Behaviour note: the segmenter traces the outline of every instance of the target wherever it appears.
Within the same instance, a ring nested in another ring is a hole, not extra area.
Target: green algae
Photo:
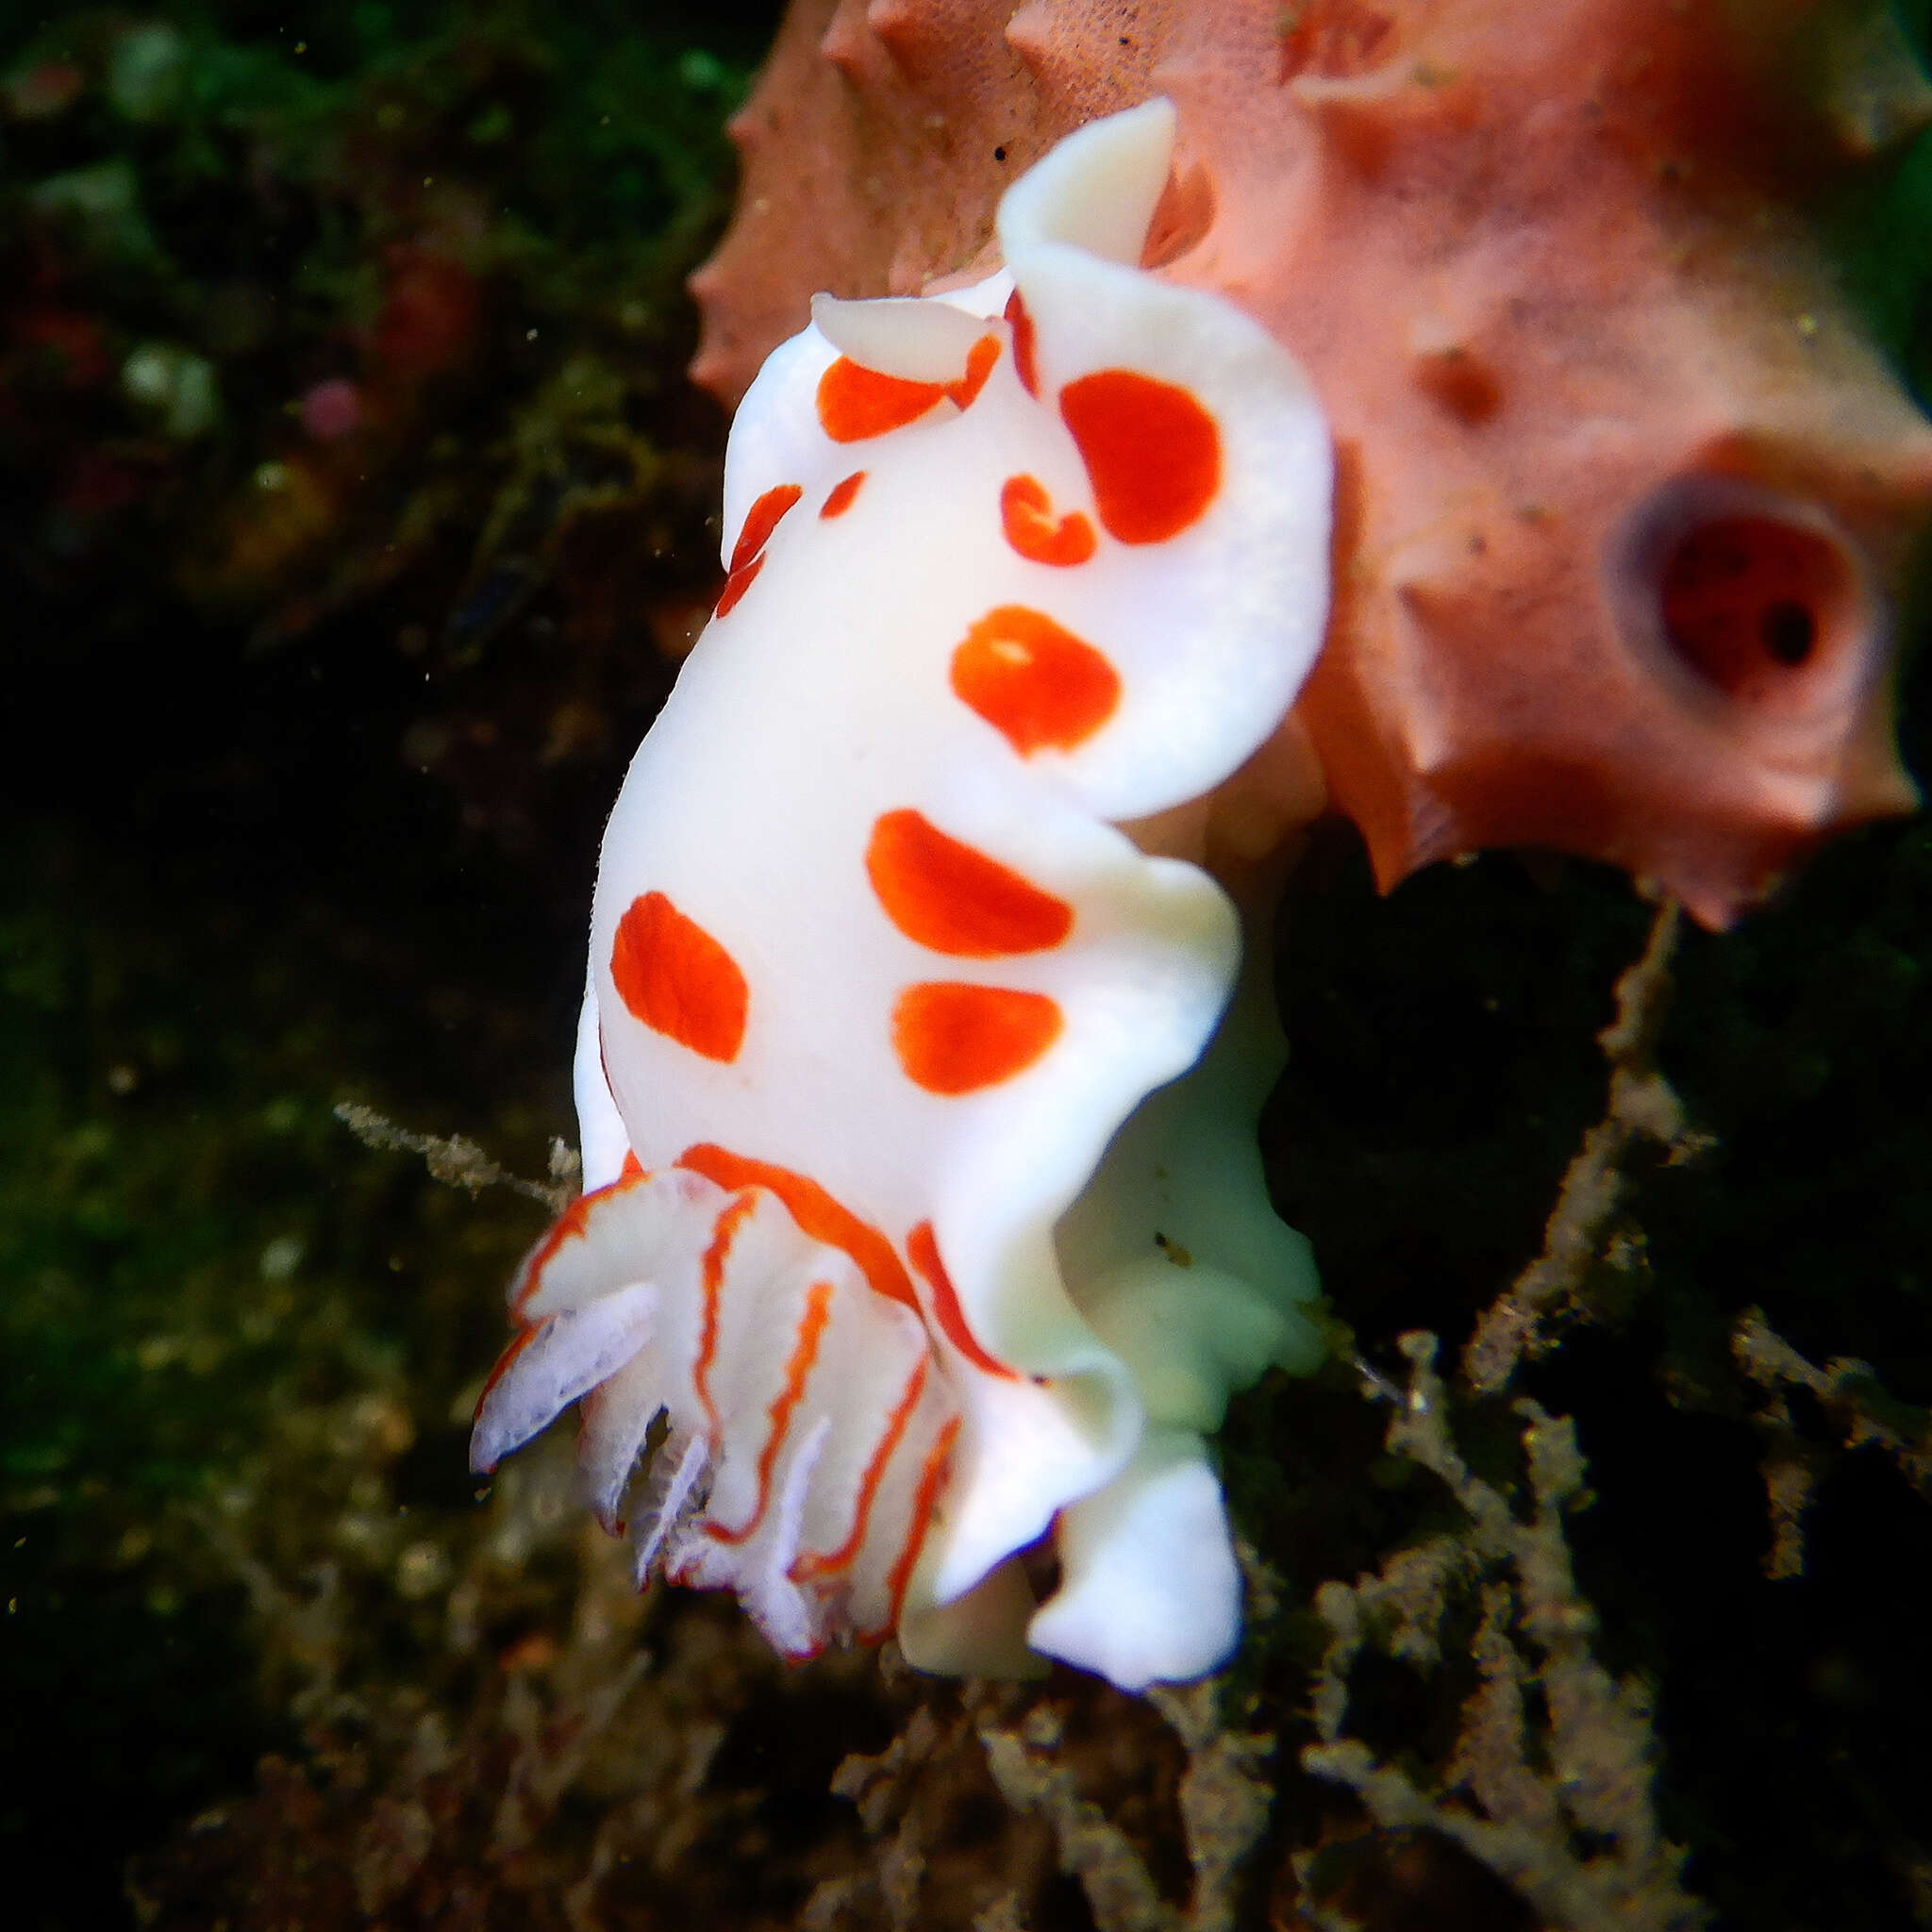
[[[331,1112],[344,1099],[473,1133],[540,1173],[564,1106],[575,918],[530,859],[537,839],[589,855],[599,792],[580,750],[634,731],[666,678],[644,623],[652,601],[703,577],[715,421],[675,398],[682,338],[675,285],[722,215],[730,165],[721,129],[759,29],[589,6],[560,24],[510,6],[326,10],[303,38],[247,5],[170,8],[165,26],[109,10],[0,25],[0,251],[11,268],[12,350],[0,358],[0,470],[8,481],[5,825],[0,835],[0,1550],[5,1552],[0,1698],[36,1772],[0,1809],[0,1843],[36,1926],[119,1923],[125,1857],[247,1782],[261,1752],[296,1745],[307,1653],[290,1634],[321,1586],[370,1603],[357,1638],[407,1679],[475,1502],[456,1410],[498,1345],[500,1283],[539,1219],[526,1204],[469,1204],[354,1145]],[[489,362],[460,367],[365,467],[375,479],[308,552],[213,587],[180,568],[258,471],[306,448],[289,414],[306,385],[341,369],[367,379],[390,249],[426,219],[405,187],[435,173],[482,215],[464,274],[484,289]],[[566,472],[578,441],[644,452],[591,508],[656,521],[658,563],[613,564],[568,491],[517,534],[539,552],[538,603],[513,636],[438,642],[495,491],[514,478],[558,368],[597,352],[621,366],[549,441]],[[507,795],[491,770],[425,778],[430,741],[480,743],[485,706],[562,732],[537,785]],[[601,603],[625,664],[582,646],[559,681],[546,572],[590,588],[622,568]]]
[[[126,649],[156,589],[269,648],[471,539],[489,514],[491,424],[552,375],[561,349],[622,357],[647,392],[625,399],[633,422],[670,407],[695,425],[704,413],[675,383],[689,325],[679,283],[723,219],[732,162],[721,124],[741,94],[767,17],[628,11],[605,0],[552,17],[522,5],[477,0],[458,8],[360,7],[297,30],[242,5],[175,8],[164,30],[175,78],[132,115],[116,102],[117,61],[152,28],[123,13],[84,10],[1,37],[0,243],[19,310],[0,375],[13,401],[0,416],[0,470],[19,521],[11,565],[35,601],[16,645],[58,635],[59,655]],[[337,416],[313,413],[307,398],[336,383]]]
[[[130,1848],[247,1777],[255,1756],[291,1733],[252,1660],[248,1593],[222,1537],[255,1509],[341,1518],[342,1463],[384,1458],[358,1436],[311,1474],[289,1468],[295,1435],[318,1416],[354,1417],[380,1397],[393,1436],[432,1430],[458,1456],[460,1440],[440,1409],[418,1422],[413,1405],[435,1397],[430,1364],[466,1375],[446,1325],[458,1308],[476,1318],[468,1291],[481,1226],[451,1227],[439,1190],[421,1202],[345,1150],[328,1107],[349,1077],[370,1091],[394,1029],[380,1011],[344,1012],[341,987],[286,912],[219,891],[165,859],[145,869],[100,841],[15,824],[8,840],[0,947],[8,966],[0,1008],[0,1068],[8,1098],[0,1150],[0,1410],[8,1419],[0,1469],[8,1610],[4,1693],[10,1718],[41,1737],[34,1785],[0,1819],[16,1871],[71,1865],[66,1909],[41,1924],[98,1924],[120,1890],[115,1859],[88,1854],[106,1806],[115,1844]],[[519,1226],[485,1247],[484,1274],[507,1267],[525,1231]],[[422,1103],[408,1082],[387,1099]]]

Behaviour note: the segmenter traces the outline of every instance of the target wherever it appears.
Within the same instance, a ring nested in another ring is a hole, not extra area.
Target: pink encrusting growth
[[[1199,1174],[1158,1134],[1108,1143],[1148,1093],[1188,1073],[1222,1019],[1241,956],[1234,908],[1195,865],[1144,852],[1119,827],[1193,801],[1259,753],[1307,674],[1324,612],[1329,464],[1324,425],[1293,363],[1226,304],[1158,285],[1132,265],[1167,174],[1173,117],[1157,104],[1070,141],[1007,197],[1001,218],[1010,273],[946,302],[821,306],[814,325],[775,353],[736,419],[725,472],[724,592],[612,812],[600,869],[576,1074],[589,1191],[537,1247],[511,1292],[520,1334],[481,1402],[474,1453],[486,1468],[575,1401],[593,1506],[672,1581],[731,1590],[787,1655],[896,1630],[913,1660],[942,1668],[1020,1668],[1030,1643],[1133,1683],[1210,1668],[1238,1629],[1239,1575],[1201,1430],[1226,1387],[1312,1346],[1293,1310],[1313,1290],[1302,1247],[1270,1213],[1252,1150]],[[1150,1217],[1190,1267],[1188,1308],[1162,1327],[1210,1385],[1177,1404],[1143,1374],[1136,1307],[1174,1292]],[[1105,1255],[1058,1225],[1082,1191],[1105,1183],[1127,1201]],[[1254,1094],[1178,1081],[1212,1134],[1251,1141]],[[1038,1615],[1020,1553],[1063,1535],[1063,1587]],[[1122,1565],[1147,1578],[1122,1616]]]
[[[1547,846],[1608,860],[1670,888],[1707,924],[1730,921],[1831,831],[1911,806],[1891,727],[1892,600],[1932,504],[1932,429],[1872,343],[1804,209],[1854,192],[1932,118],[1932,95],[1894,8],[1805,0],[793,0],[766,69],[733,125],[744,175],[734,225],[692,283],[706,314],[695,376],[729,403],[822,287],[851,296],[916,294],[994,261],[993,212],[1006,183],[1071,128],[1159,93],[1178,109],[1176,165],[1142,257],[1163,279],[1226,296],[1304,361],[1330,416],[1338,452],[1332,624],[1298,712],[1337,808],[1359,827],[1385,887],[1427,862],[1494,845]],[[1131,461],[1128,488],[1175,488],[1188,463]],[[1144,409],[1129,440],[1143,451],[1163,430]],[[1024,375],[1026,306],[1009,308]]]

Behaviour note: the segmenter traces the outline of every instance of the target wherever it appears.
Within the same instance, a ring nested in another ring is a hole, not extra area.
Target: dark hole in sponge
[[[1667,554],[1658,588],[1665,638],[1683,660],[1726,694],[1748,701],[1771,696],[1793,672],[1813,660],[1834,608],[1842,608],[1850,573],[1839,545],[1827,535],[1763,513],[1713,517],[1690,528]]]
[[[1786,599],[1771,604],[1761,615],[1759,629],[1766,652],[1777,662],[1792,667],[1803,664],[1810,655],[1817,637],[1817,622],[1810,608],[1800,601]]]

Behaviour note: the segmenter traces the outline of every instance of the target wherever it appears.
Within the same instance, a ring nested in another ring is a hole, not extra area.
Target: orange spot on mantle
[[[680,911],[663,892],[654,891],[635,898],[619,922],[609,961],[614,985],[627,1010],[641,1023],[708,1058],[728,1063],[735,1059],[742,1043],[748,1009],[748,987],[742,973],[724,947]]]
[[[862,470],[853,473],[837,483],[828,493],[819,512],[821,519],[830,520],[842,515],[850,508],[865,479],[866,472]]]
[[[947,393],[947,385],[908,380],[865,368],[841,356],[826,369],[816,390],[817,415],[826,435],[838,443],[852,443],[883,435],[921,418]]]
[[[875,823],[866,854],[866,868],[875,893],[895,927],[917,943],[951,957],[986,958],[1035,952],[1059,945],[1073,927],[1073,908],[995,859],[940,830],[916,810],[901,809],[883,814]]]
[[[1050,1047],[1064,1024],[1060,1009],[1052,999],[1041,993],[962,982],[924,982],[907,988],[895,1004],[892,1018],[893,1048],[909,1080],[929,1092],[952,1098],[1005,1082],[1037,1061]]]
[[[777,1196],[808,1237],[841,1250],[853,1259],[874,1291],[917,1311],[919,1304],[910,1280],[891,1241],[808,1176],[784,1168],[745,1157],[711,1143],[698,1143],[685,1150],[675,1163],[733,1191],[758,1186]]]
[[[1092,485],[1101,524],[1119,541],[1140,544],[1166,541],[1197,520],[1212,501],[1221,482],[1220,439],[1214,420],[1190,391],[1125,369],[1100,371],[1069,383],[1060,392],[1060,413],[1079,448]]]
[[[969,352],[965,373],[958,381],[945,386],[945,392],[960,410],[968,409],[976,398],[998,358],[1002,343],[996,336],[989,334],[976,340]]]
[[[780,520],[798,501],[802,494],[801,485],[784,484],[766,491],[751,505],[733,552],[730,568],[734,573],[747,564],[762,551]]]
[[[1002,733],[1023,757],[1044,748],[1071,752],[1103,726],[1118,708],[1121,677],[1105,655],[1042,613],[1022,605],[999,607],[974,625],[953,654],[950,677],[955,695]]]
[[[1016,1378],[1014,1371],[987,1353],[973,1335],[939,1253],[931,1223],[922,1222],[910,1231],[906,1247],[912,1263],[931,1289],[935,1317],[942,1333],[959,1351],[983,1371],[1005,1378]]]
[[[1011,327],[1016,375],[1028,394],[1038,398],[1038,384],[1034,324],[1016,287],[1009,295],[1004,313]]]
[[[997,337],[990,334],[977,339],[970,349],[963,375],[949,383],[924,382],[887,375],[841,357],[826,369],[818,385],[815,406],[822,427],[834,441],[843,443],[870,440],[916,421],[942,398],[949,398],[962,410],[973,405],[997,359],[1002,346]]]
[[[764,491],[751,506],[735,545],[725,584],[713,609],[714,619],[726,616],[749,588],[762,567],[764,547],[780,520],[798,501],[802,493],[801,486],[787,483]]]
[[[712,612],[713,619],[721,619],[728,615],[762,569],[764,558],[761,553],[753,556],[745,564],[731,571]]]
[[[1037,478],[1024,474],[1008,477],[1001,491],[1002,531],[1010,546],[1026,560],[1065,568],[1081,564],[1091,558],[1097,543],[1090,519],[1076,510],[1056,518],[1049,493]]]

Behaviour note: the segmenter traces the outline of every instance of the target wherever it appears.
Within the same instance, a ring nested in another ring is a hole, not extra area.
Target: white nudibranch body
[[[1214,1668],[1239,1635],[1240,1577],[1207,1443],[1230,1389],[1314,1355],[1307,1248],[1268,1208],[1253,1126],[1274,1065],[1246,1006],[1224,1027],[1242,948],[1232,903],[1196,865],[1143,852],[1121,826],[1203,798],[1252,757],[1283,720],[1320,645],[1326,615],[1330,458],[1323,414],[1288,353],[1232,306],[1136,266],[1169,169],[1174,113],[1158,101],[1073,135],[1008,192],[999,214],[1006,272],[944,298],[815,305],[813,325],[775,351],[744,400],[729,440],[724,503],[725,592],[627,776],[603,844],[575,1072],[587,1187],[522,1269],[511,1294],[520,1332],[478,1407],[474,1459],[486,1470],[575,1401],[594,1507],[634,1540],[640,1574],[732,1590],[783,1653],[894,1632],[916,1665],[1002,1672],[1057,1656],[1134,1688]],[[1038,1606],[1021,1555],[1051,1534],[1060,1582]],[[648,1431],[661,1414],[670,1431],[640,1472]]]

